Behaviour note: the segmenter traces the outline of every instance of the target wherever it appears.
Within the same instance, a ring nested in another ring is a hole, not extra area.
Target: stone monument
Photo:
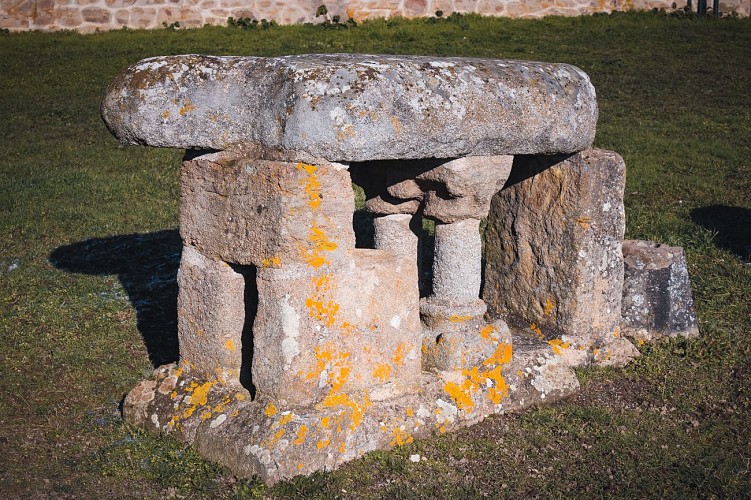
[[[586,74],[571,65],[499,60],[333,54],[271,58],[188,56],[148,58],[127,69],[112,82],[101,108],[106,125],[122,143],[187,149],[181,172],[180,233],[184,244],[178,278],[179,364],[160,367],[126,396],[124,411],[129,422],[191,442],[203,455],[227,466],[240,476],[258,475],[268,482],[335,467],[368,451],[406,444],[415,438],[474,424],[487,416],[566,396],[579,388],[572,366],[590,363],[622,365],[639,352],[619,334],[623,279],[623,161],[614,153],[591,149],[597,118],[596,94]],[[365,209],[374,216],[375,248],[356,248],[353,180],[365,190]],[[431,286],[420,294],[422,217],[436,221]],[[488,217],[485,275],[480,223]]]

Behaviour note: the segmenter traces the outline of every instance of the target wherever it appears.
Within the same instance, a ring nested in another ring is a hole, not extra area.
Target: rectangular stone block
[[[239,380],[242,361],[242,336],[245,319],[245,278],[227,264],[204,256],[193,247],[184,246],[178,276],[178,331],[181,365],[208,375],[213,379],[219,376],[226,376]]]
[[[492,315],[504,317],[513,325],[548,340],[560,339],[566,344],[573,363],[578,364],[593,360],[621,364],[618,359],[634,355],[632,346],[620,345],[621,353],[613,347],[619,339],[623,262],[621,250],[625,221],[623,199],[626,165],[617,153],[600,150],[587,150],[567,157],[524,156],[515,158],[509,182],[492,200],[486,233],[486,270],[483,296]]]
[[[183,241],[208,256],[228,262],[261,267],[279,267],[289,262],[310,263],[318,266],[333,262],[345,255],[347,249],[355,246],[352,216],[354,209],[354,196],[348,171],[330,164],[314,165],[242,158],[224,152],[202,156],[183,163],[181,177],[180,230]],[[188,109],[191,103],[184,103],[184,109]]]
[[[288,405],[357,400],[361,403],[386,399],[418,390],[420,374],[421,326],[419,318],[419,293],[417,289],[417,268],[414,260],[390,251],[363,249],[356,249],[349,264],[328,272],[309,272],[298,267],[258,270],[258,310],[253,329],[253,383],[258,392]]]
[[[646,241],[628,240],[623,242],[623,251],[625,268],[622,310],[623,333],[643,342],[678,336],[689,337],[698,336],[699,332],[695,313],[686,261],[682,248],[662,245]]]

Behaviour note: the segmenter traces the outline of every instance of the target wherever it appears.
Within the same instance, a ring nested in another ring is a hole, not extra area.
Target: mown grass
[[[73,33],[0,34],[0,334],[0,485],[9,497],[63,496],[80,497],[247,496],[318,497],[641,496],[748,496],[751,490],[750,345],[747,334],[751,326],[751,145],[751,20],[695,19],[654,14],[617,15],[525,21],[467,16],[441,21],[376,20],[345,31],[298,25],[251,31],[215,27],[183,31],[120,31],[83,36]],[[176,233],[179,151],[119,147],[103,126],[97,109],[105,88],[118,71],[145,56],[185,53],[272,55],[318,52],[356,52],[449,55],[558,61],[576,64],[592,76],[601,109],[596,146],[621,152],[627,162],[627,236],[685,246],[703,338],[643,347],[643,357],[624,370],[582,370],[583,392],[574,399],[516,416],[494,417],[466,431],[417,442],[392,452],[376,452],[328,474],[317,474],[268,488],[255,481],[237,481],[225,470],[203,461],[185,445],[145,434],[122,423],[117,406],[124,394],[156,364],[174,358],[174,279],[180,246]],[[425,458],[417,464],[407,460],[415,452]]]

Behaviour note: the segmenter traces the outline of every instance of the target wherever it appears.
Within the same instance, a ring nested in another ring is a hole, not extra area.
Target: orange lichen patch
[[[277,256],[274,256],[263,259],[261,263],[263,268],[271,268],[269,267],[277,268],[281,266],[281,258]]]
[[[200,415],[200,419],[202,420],[206,420],[211,418],[212,416],[212,412],[210,411],[205,411]]]
[[[240,393],[236,393],[235,396],[236,401],[243,401],[248,398],[247,397],[245,394]]]
[[[298,169],[304,170],[307,174],[307,177],[304,182],[305,188],[304,186],[305,191],[309,198],[309,205],[311,209],[316,209],[320,206],[321,200],[320,192],[321,188],[321,184],[316,175],[318,167],[314,165],[306,164],[301,162],[297,164]]]
[[[290,421],[294,419],[295,415],[291,412],[288,412],[290,413],[285,414],[279,419],[278,424],[281,426],[283,426],[290,422]]]
[[[613,337],[616,338],[620,337],[620,329],[616,328],[616,329],[612,334]]]
[[[233,352],[237,349],[236,348],[234,341],[231,339],[227,339],[225,343],[225,348],[230,351]]]
[[[340,406],[346,407],[349,411],[349,416],[351,421],[350,430],[354,431],[358,427],[361,425],[364,412],[372,405],[366,393],[361,404],[355,403],[347,394],[341,393],[335,393],[331,392],[319,406],[322,408],[328,408]]]
[[[556,306],[556,302],[550,298],[548,298],[544,307],[544,311],[543,312],[544,316],[549,316],[555,307]]]
[[[462,375],[466,378],[459,384],[450,381],[444,386],[444,390],[452,397],[460,410],[469,411],[474,409],[473,395],[481,390],[486,390],[488,399],[495,404],[499,404],[503,398],[508,396],[509,387],[502,376],[501,367],[512,360],[512,345],[504,343],[500,343],[493,354],[483,362],[481,366],[475,366],[470,369],[463,370]]]
[[[638,337],[637,342],[639,346],[643,346],[646,343],[644,339]]]
[[[497,328],[495,326],[491,325],[485,325],[480,331],[480,335],[483,339],[490,340],[496,340],[496,336],[493,334],[497,332]]]
[[[390,379],[391,375],[392,368],[390,364],[386,363],[379,363],[373,371],[373,377],[377,379],[382,381],[386,381]]]
[[[542,340],[544,337],[542,330],[534,323],[533,322],[530,326],[530,330],[534,332],[536,336]]]
[[[588,230],[586,229],[590,229],[591,225],[591,219],[590,217],[582,216],[584,217],[579,217],[577,220],[577,224],[583,229]]]
[[[351,353],[338,351],[327,343],[322,346],[317,346],[315,351],[316,365],[312,372],[307,373],[305,377],[309,380],[320,376],[323,371],[327,369],[327,377],[326,382],[331,385],[331,392],[338,392],[346,382],[351,371],[349,358]]]
[[[346,452],[346,442],[342,441],[344,442],[341,442],[338,448],[338,451],[343,454]]]
[[[167,110],[165,110],[162,114],[163,119],[165,119],[169,118],[170,114],[171,113]]]
[[[406,415],[409,417],[414,417],[414,412],[412,408],[410,407],[409,406],[406,410]]]
[[[328,240],[324,230],[322,229],[313,222],[308,237],[309,247],[302,246],[300,252],[306,262],[316,269],[326,264],[330,263],[322,252],[335,250],[339,247],[336,242]]]
[[[181,368],[177,368],[175,371],[175,376],[179,378],[183,373],[183,369]]]
[[[193,105],[188,99],[184,99],[183,104],[184,104],[179,111],[179,114],[182,116],[186,115],[186,114],[195,109],[195,105]]]
[[[517,376],[521,379],[525,378],[525,375],[523,371],[519,370],[517,372]]]
[[[264,411],[264,414],[268,417],[273,417],[278,411],[276,407],[273,402],[269,402],[267,406]]]
[[[390,446],[401,446],[407,444],[412,443],[414,439],[412,435],[406,432],[399,427],[395,427],[392,432],[393,439],[390,444]]]
[[[323,417],[320,422],[320,427],[327,429],[330,427],[331,422],[331,418],[327,416],[325,417]]]
[[[451,315],[448,319],[449,321],[453,323],[457,323],[464,322],[469,320],[473,317],[469,315]]]
[[[548,343],[552,348],[556,355],[561,355],[565,350],[569,348],[571,344],[567,342],[564,342],[560,339],[553,339],[548,341]]]
[[[323,439],[319,440],[316,444],[317,449],[321,449],[329,445],[331,441],[329,440],[331,439],[325,438],[327,439]]]
[[[407,348],[407,344],[401,341],[397,346],[392,359],[395,365],[402,365],[404,361],[403,360],[406,353]]]
[[[170,394],[170,397],[171,399],[175,399],[177,397],[177,393],[176,391],[172,391]]]
[[[260,443],[262,447],[266,448],[270,448],[277,444],[279,440],[283,437],[286,432],[286,428],[282,428],[277,430],[275,434],[268,439]]]
[[[500,343],[497,347],[495,351],[492,356],[485,360],[482,364],[486,366],[494,364],[502,365],[507,363],[511,361],[512,355],[512,348],[511,344],[504,343]]]
[[[444,386],[444,391],[452,397],[460,410],[470,411],[475,407],[471,397],[467,393],[465,388],[460,386],[454,382],[447,382]]]
[[[293,442],[293,444],[298,445],[302,444],[304,441],[307,435],[308,431],[308,427],[302,424],[298,430],[296,439]]]

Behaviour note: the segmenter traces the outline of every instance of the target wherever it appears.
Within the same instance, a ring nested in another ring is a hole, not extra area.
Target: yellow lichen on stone
[[[569,348],[571,344],[567,342],[565,342],[561,339],[553,339],[548,341],[548,343],[552,348],[556,355],[561,355],[565,350]]]
[[[194,105],[187,99],[185,99],[183,103],[184,104],[179,111],[179,114],[182,116],[186,115],[186,114],[195,109],[195,105]]]
[[[263,268],[279,268],[281,265],[281,258],[278,256],[271,256],[273,257],[268,257],[263,259],[261,263]]]
[[[268,417],[273,417],[278,411],[276,407],[273,402],[269,402],[264,411],[264,414]]]
[[[473,318],[469,315],[451,315],[448,319],[450,322],[455,323],[465,322]]]
[[[395,427],[392,431],[393,440],[390,442],[390,446],[402,446],[406,444],[412,443],[414,439],[412,435],[406,432],[400,427]]]
[[[379,363],[373,371],[373,377],[377,379],[382,381],[386,381],[390,379],[392,367],[387,363]]]
[[[542,340],[544,340],[544,335],[541,329],[534,323],[533,322],[530,326],[530,330],[534,332],[536,336]]]
[[[302,424],[298,430],[296,439],[293,442],[294,445],[299,445],[303,443],[307,435],[308,431],[308,427]]]
[[[544,311],[543,312],[544,316],[549,316],[555,307],[556,306],[556,302],[550,298],[548,298],[544,307]]]
[[[458,409],[466,411],[470,411],[475,407],[471,397],[466,393],[464,389],[454,382],[447,382],[444,386],[444,391],[456,402]]]
[[[225,343],[225,348],[231,352],[233,352],[237,349],[236,348],[234,341],[231,339],[227,339]]]

